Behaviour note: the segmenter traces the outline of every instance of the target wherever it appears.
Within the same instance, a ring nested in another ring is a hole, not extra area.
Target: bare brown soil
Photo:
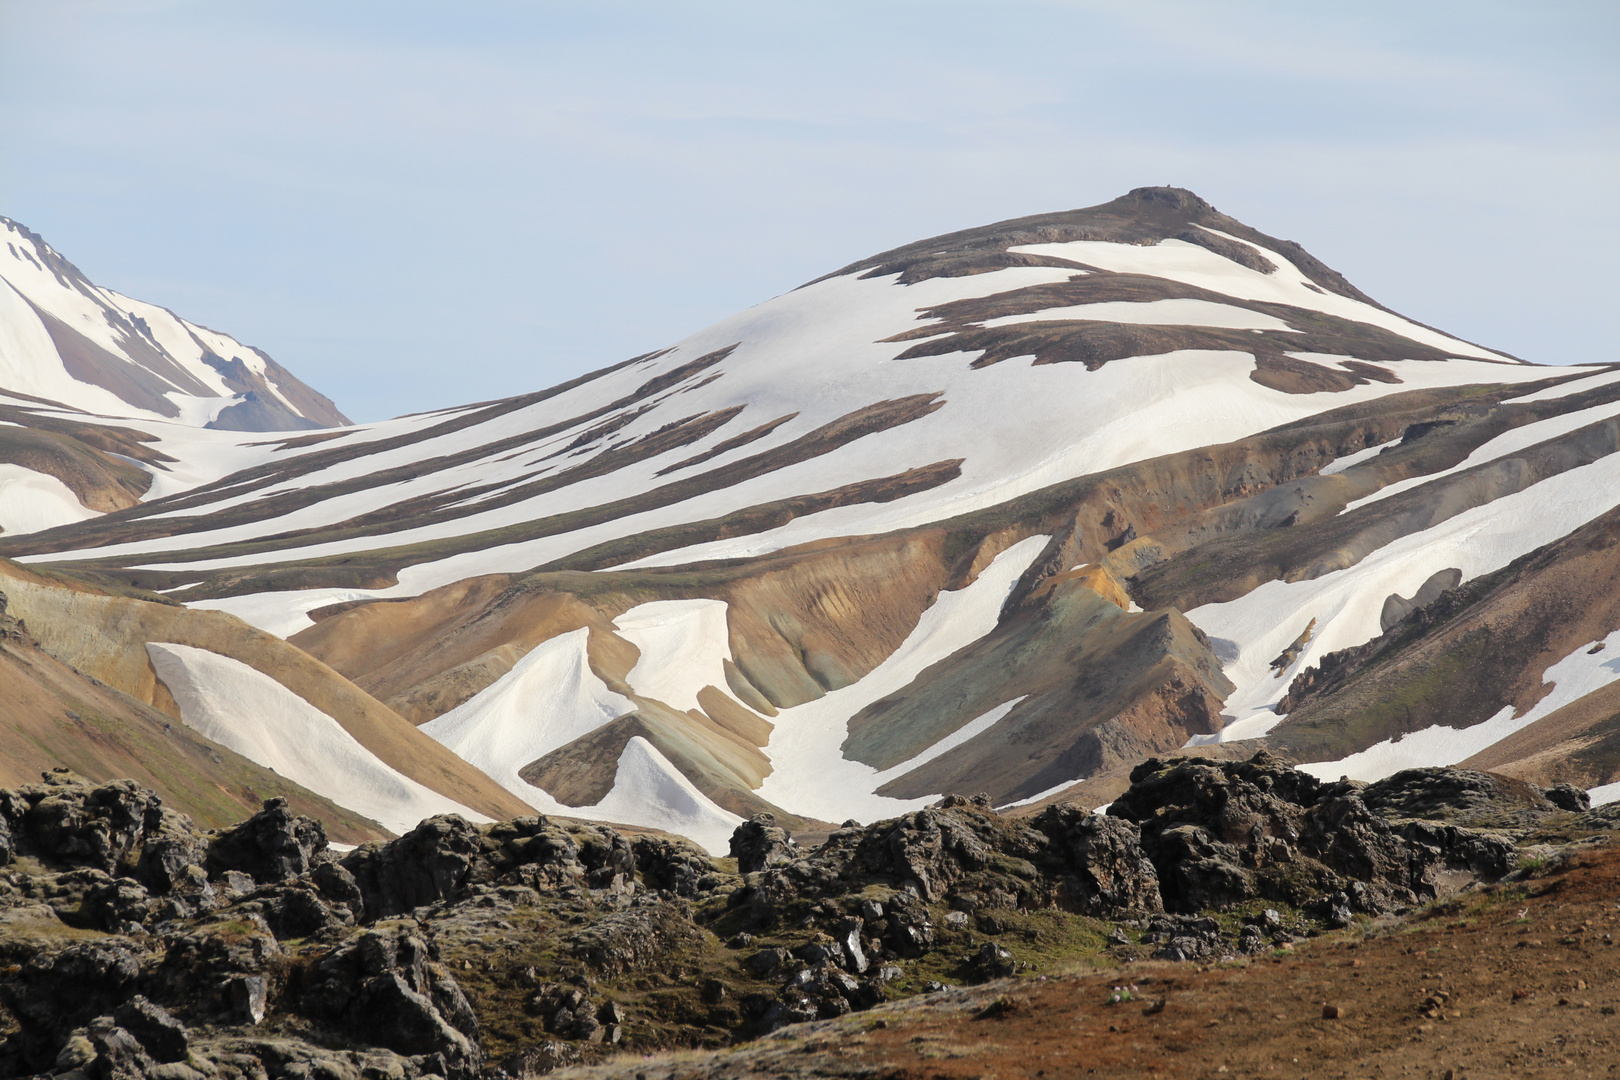
[[[1164,963],[1128,964],[1116,971],[1042,980],[1013,980],[916,998],[834,1021],[800,1025],[726,1053],[629,1060],[555,1074],[570,1077],[694,1080],[711,1077],[859,1077],[875,1080],[1108,1077],[1405,1077],[1462,1080],[1556,1077],[1609,1077],[1620,1073],[1620,904],[1620,846],[1580,848],[1547,876],[1434,904],[1403,920],[1378,920],[1249,962],[1200,968]],[[1135,986],[1134,1001],[1108,1003],[1117,986]]]

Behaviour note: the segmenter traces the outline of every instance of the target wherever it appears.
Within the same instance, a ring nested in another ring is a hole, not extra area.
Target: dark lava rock
[[[1071,871],[1063,875],[1060,883],[1066,904],[1082,914],[1105,917],[1128,911],[1153,912],[1162,911],[1157,870],[1141,847],[1140,831],[1135,824],[1116,817],[1095,814],[1070,805],[1049,806],[1030,824],[1050,838],[1055,848],[1066,855]]]
[[[240,825],[217,834],[207,846],[206,865],[211,877],[233,870],[245,873],[258,883],[280,882],[306,873],[314,863],[316,856],[326,850],[327,842],[322,826],[311,818],[294,815],[283,797],[264,801],[262,809]]]
[[[339,860],[354,881],[362,899],[364,918],[370,921],[406,913],[448,897],[467,882],[476,859],[484,852],[483,837],[475,826],[456,815],[442,815],[426,819],[406,835],[382,845],[366,844]]]
[[[405,1055],[439,1055],[446,1064],[448,1078],[475,1075],[482,1062],[476,1016],[455,980],[444,967],[433,960],[428,944],[405,925],[395,924],[366,932],[315,961],[296,1006],[299,1013],[334,1025],[353,1036]]]
[[[1591,809],[1591,798],[1585,790],[1570,784],[1564,783],[1545,789],[1544,797],[1555,806],[1569,812],[1581,813]]]
[[[186,1027],[166,1010],[154,1004],[139,994],[118,1007],[113,1013],[113,1020],[122,1028],[129,1032],[152,1059],[159,1062],[177,1062],[186,1060],[189,1052],[189,1041]]]
[[[1196,759],[1148,760],[1131,772],[1132,787],[1110,806],[1108,815],[1139,823],[1142,846],[1157,868],[1165,909],[1184,912],[1224,907],[1258,896],[1300,905],[1356,881],[1366,886],[1361,894],[1366,910],[1376,911],[1449,892],[1472,879],[1494,880],[1511,868],[1513,846],[1507,840],[1466,829],[1416,820],[1397,823],[1373,811],[1364,799],[1363,785],[1350,782],[1325,784],[1262,751],[1246,762],[1218,762]]]
[[[264,1018],[268,1000],[279,989],[280,977],[277,963],[285,954],[267,921],[256,911],[223,911],[191,925],[167,939],[162,961],[151,975],[149,993],[163,1001],[184,1002],[198,1014],[225,1022],[257,1023]]]
[[[987,942],[982,945],[973,957],[972,966],[980,979],[985,980],[1010,977],[1016,973],[1017,967],[1010,952],[997,944]]]
[[[737,861],[739,872],[746,874],[785,864],[792,861],[798,852],[789,833],[777,825],[773,814],[757,814],[735,830],[730,841],[730,853]]]
[[[639,871],[642,878],[650,887],[669,892],[681,897],[694,897],[702,891],[704,879],[714,873],[713,860],[690,843],[678,838],[638,836],[630,844],[633,860],[633,871]]]
[[[69,1032],[95,1018],[109,1013],[133,994],[140,972],[140,961],[130,943],[113,940],[73,944],[56,950],[41,950],[24,962],[15,977],[0,981],[0,1000],[22,1025],[19,1033],[6,1040],[0,1052],[0,1075],[26,1075],[45,1070],[54,1060]]]
[[[334,857],[320,828],[274,799],[241,826],[206,835],[132,783],[91,784],[64,772],[0,796],[0,919],[7,925],[64,924],[60,936],[0,935],[0,1022],[15,1028],[0,1046],[0,1075],[75,1074],[74,1080],[201,1080],[202,1075],[469,1080],[485,1067],[481,1033],[507,1073],[589,1061],[621,1040],[637,1050],[687,1037],[694,1022],[745,1038],[787,1023],[865,1010],[921,973],[904,965],[947,948],[960,978],[1003,978],[1017,970],[1005,942],[1047,963],[1051,947],[1028,919],[1036,910],[1120,921],[1141,933],[1140,949],[1167,960],[1196,960],[1259,953],[1299,935],[1504,875],[1515,857],[1506,834],[1465,827],[1489,821],[1506,832],[1583,802],[1574,789],[1549,792],[1467,770],[1413,770],[1375,785],[1321,782],[1262,753],[1245,763],[1192,759],[1144,762],[1106,816],[1060,805],[1023,818],[995,813],[986,799],[946,798],[930,807],[863,827],[850,821],[808,852],[764,815],[739,827],[731,845],[745,874],[733,874],[683,840],[530,816],[480,827],[453,815],[430,818],[400,838]],[[1260,897],[1304,914],[1256,916],[1230,934],[1206,913]],[[1619,806],[1586,812],[1557,828],[1620,829]],[[629,1023],[612,996],[657,988],[655,1006]],[[1110,941],[1136,955],[1134,936],[1117,932]],[[126,936],[77,941],[78,931],[108,931]],[[481,1026],[471,1001],[496,1012]]]
[[[1482,771],[1448,768],[1407,769],[1365,786],[1360,797],[1373,812],[1390,819],[1420,818],[1467,826],[1489,828],[1532,827],[1553,812],[1572,808],[1554,802],[1537,786],[1524,781]],[[1586,793],[1571,788],[1583,800]],[[1565,792],[1560,797],[1577,803]]]

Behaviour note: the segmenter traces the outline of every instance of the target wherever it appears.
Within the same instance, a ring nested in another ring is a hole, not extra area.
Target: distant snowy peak
[[[0,353],[0,392],[22,400],[35,399],[98,415],[167,420],[190,426],[243,431],[280,431],[346,426],[350,423],[327,398],[315,392],[258,349],[179,317],[166,309],[129,298],[94,284],[34,232],[7,217],[0,217]]]
[[[1177,188],[1140,188],[1101,206],[1006,221],[910,244],[853,264],[830,278],[854,274],[912,285],[935,279],[970,277],[1012,268],[1053,268],[1073,271],[1067,281],[1046,281],[927,310],[938,322],[901,336],[928,339],[905,355],[916,356],[982,349],[978,367],[1013,356],[1032,355],[1042,363],[1079,360],[1093,368],[1114,359],[1199,347],[1255,353],[1265,377],[1297,382],[1301,369],[1291,353],[1323,352],[1372,360],[1467,358],[1523,363],[1404,318],[1377,303],[1295,243],[1276,239],[1221,213],[1193,193]],[[1152,334],[1121,333],[1119,324],[1152,324]],[[1227,332],[1253,329],[1260,339]]]

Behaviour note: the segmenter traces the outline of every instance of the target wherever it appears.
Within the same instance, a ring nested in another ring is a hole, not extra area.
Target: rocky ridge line
[[[236,828],[205,833],[130,780],[94,784],[62,771],[0,798],[0,1076],[231,1078],[331,1077],[464,1078],[530,1075],[611,1052],[723,1044],[803,1020],[826,1019],[941,986],[1043,971],[1085,954],[1201,961],[1267,952],[1299,936],[1421,903],[1512,872],[1521,841],[1552,824],[1580,832],[1613,828],[1614,815],[1586,812],[1575,795],[1461,770],[1415,770],[1375,785],[1320,782],[1263,753],[1248,761],[1148,760],[1132,773],[1132,788],[1102,816],[1065,804],[1019,819],[960,796],[868,827],[849,823],[809,851],[763,814],[736,830],[730,860],[713,860],[683,841],[531,816],[480,827],[453,816],[430,818],[400,839],[336,853],[318,824],[274,800]]]

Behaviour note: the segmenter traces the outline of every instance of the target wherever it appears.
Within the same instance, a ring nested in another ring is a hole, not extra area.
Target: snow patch
[[[1595,808],[1599,806],[1606,805],[1620,800],[1620,782],[1589,788],[1587,793],[1591,801],[1591,806]]]
[[[1388,447],[1398,445],[1401,441],[1401,436],[1389,441],[1337,458],[1319,470],[1319,475],[1331,475],[1340,473],[1352,467],[1375,457]]]
[[[922,671],[991,632],[1014,585],[1046,546],[1051,537],[1038,534],[1001,552],[973,583],[958,591],[942,591],[900,647],[862,680],[778,713],[766,752],[774,767],[759,790],[760,797],[793,812],[832,821],[853,818],[868,822],[926,806],[932,798],[904,800],[877,795],[874,790],[914,766],[909,762],[881,772],[871,766],[845,758],[842,748],[850,719],[865,707],[910,685]],[[996,707],[1010,710],[1016,701]]]
[[[520,777],[520,768],[634,710],[634,702],[610,690],[588,665],[588,628],[581,628],[549,639],[527,653],[512,670],[468,701],[422,726],[423,731],[542,813],[663,829],[692,838],[715,856],[727,854],[730,836],[742,818],[718,806],[687,780],[656,748],[639,736],[630,739],[620,757],[613,789],[595,806],[570,807]]]
[[[339,723],[270,677],[239,661],[206,650],[170,643],[148,643],[147,650],[157,673],[179,705],[184,723],[205,737],[350,810],[372,819],[401,835],[429,816],[454,813],[477,823],[491,820],[395,771],[355,739]]]
[[[1345,775],[1354,780],[1375,781],[1409,768],[1456,765],[1552,713],[1620,679],[1620,656],[1611,651],[1620,645],[1620,630],[1602,640],[1604,648],[1593,655],[1594,642],[1583,645],[1544,671],[1543,682],[1554,688],[1522,716],[1515,717],[1510,705],[1480,724],[1460,729],[1437,725],[1383,742],[1336,761],[1300,764],[1299,769],[1328,781]]]
[[[726,688],[723,661],[731,659],[726,602],[707,599],[654,601],[633,607],[612,621],[617,633],[640,649],[640,658],[625,679],[638,695],[658,700],[680,711],[698,709],[697,693],[706,686]]]
[[[587,648],[589,629],[582,628],[550,638],[525,654],[511,670],[463,704],[422,725],[421,730],[527,802],[535,788],[519,777],[520,768],[634,710],[632,701],[610,690],[589,666]]]
[[[629,740],[619,760],[614,787],[591,811],[599,819],[648,825],[686,836],[704,847],[712,856],[728,855],[730,836],[745,819],[721,808],[706,797],[647,740],[637,735]],[[565,809],[559,812],[578,814],[578,810]]]
[[[57,477],[13,464],[0,463],[0,534],[12,536],[39,531],[100,516],[98,512],[83,506],[73,492]]]

